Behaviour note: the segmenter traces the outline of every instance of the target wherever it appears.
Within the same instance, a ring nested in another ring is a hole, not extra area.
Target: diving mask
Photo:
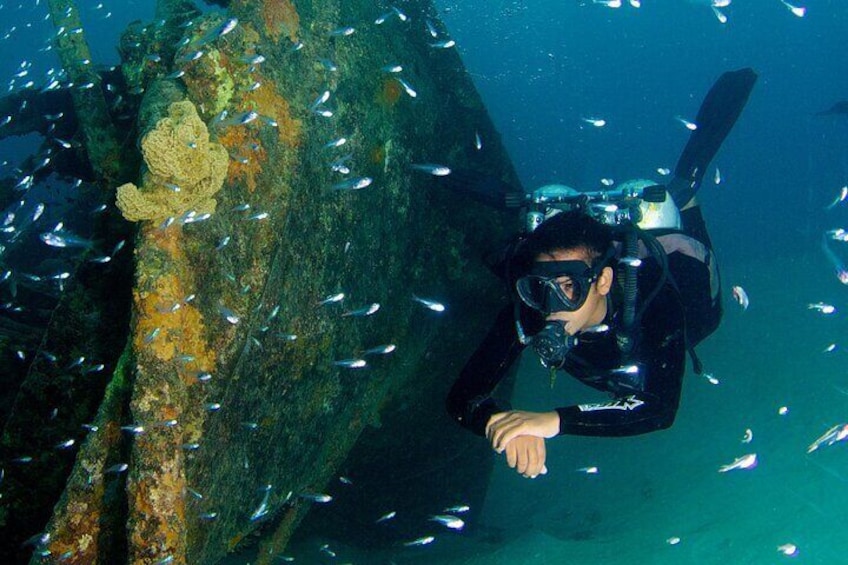
[[[531,272],[516,281],[516,289],[519,297],[526,305],[546,315],[561,311],[573,312],[582,307],[588,296],[591,284],[597,280],[602,270],[614,253],[612,248],[591,266],[580,260],[554,261],[538,261],[534,263]]]

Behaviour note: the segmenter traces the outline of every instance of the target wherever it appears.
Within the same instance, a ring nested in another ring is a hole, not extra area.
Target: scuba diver
[[[461,372],[447,398],[447,410],[455,422],[484,437],[498,453],[505,453],[508,464],[529,479],[545,473],[545,440],[561,434],[625,437],[671,427],[679,404],[687,350],[698,374],[702,369],[693,348],[718,328],[722,312],[718,272],[710,240],[695,196],[707,167],[743,110],[757,77],[750,68],[724,73],[709,91],[698,113],[694,130],[677,164],[671,182],[662,187],[649,181],[629,181],[609,191],[581,192],[559,185],[546,186],[528,195],[494,182],[468,184],[471,174],[460,179],[480,200],[528,207],[527,233],[509,248],[496,268],[509,286],[512,303],[506,306]],[[553,375],[563,369],[584,384],[612,395],[610,402],[565,406],[546,412],[516,411],[491,395],[528,344]]]

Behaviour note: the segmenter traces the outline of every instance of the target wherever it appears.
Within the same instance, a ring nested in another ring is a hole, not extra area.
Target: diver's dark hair
[[[525,242],[522,251],[528,259],[537,257],[542,254],[550,254],[558,250],[568,251],[573,250],[579,251],[585,254],[587,260],[592,261],[606,254],[612,244],[613,235],[610,227],[594,219],[584,212],[576,210],[562,212],[545,221],[533,232],[529,236]]]

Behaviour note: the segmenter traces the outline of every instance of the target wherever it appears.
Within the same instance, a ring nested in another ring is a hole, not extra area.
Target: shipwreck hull
[[[271,531],[259,559],[269,560],[280,553],[311,504],[311,494],[325,492],[366,426],[378,426],[386,402],[415,402],[406,391],[444,391],[497,309],[503,289],[481,260],[515,231],[514,218],[439,187],[438,178],[409,166],[426,162],[473,168],[517,186],[518,182],[482,103],[455,50],[435,46],[423,18],[439,22],[429,1],[410,1],[375,24],[383,12],[368,1],[230,2],[229,15],[207,15],[185,31],[190,41],[174,53],[174,67],[152,70],[144,58],[154,41],[125,56],[125,79],[144,90],[138,121],[144,163],[135,184],[118,188],[118,204],[125,217],[138,222],[130,336],[92,432],[81,446],[72,475],[36,552],[65,563],[215,563],[260,530]],[[431,394],[429,408],[391,421],[424,435],[431,420],[447,418]],[[409,436],[384,428],[384,450],[405,449]],[[415,296],[443,302],[445,312],[429,310]],[[371,347],[396,344],[391,354],[365,353]],[[339,161],[352,170],[346,177],[331,169],[331,162]],[[239,18],[234,30],[219,33],[229,16]],[[386,72],[391,63],[403,66],[401,73]],[[326,300],[343,292],[344,301]]]

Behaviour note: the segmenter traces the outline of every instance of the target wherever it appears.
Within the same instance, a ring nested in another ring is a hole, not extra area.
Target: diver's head
[[[611,288],[614,274],[610,265],[614,255],[611,228],[579,211],[566,211],[546,221],[527,238],[522,253],[533,261],[527,272],[516,283],[516,290],[523,303],[544,315],[548,321],[558,321],[563,323],[567,334],[571,335],[602,322],[607,312],[606,297]]]

